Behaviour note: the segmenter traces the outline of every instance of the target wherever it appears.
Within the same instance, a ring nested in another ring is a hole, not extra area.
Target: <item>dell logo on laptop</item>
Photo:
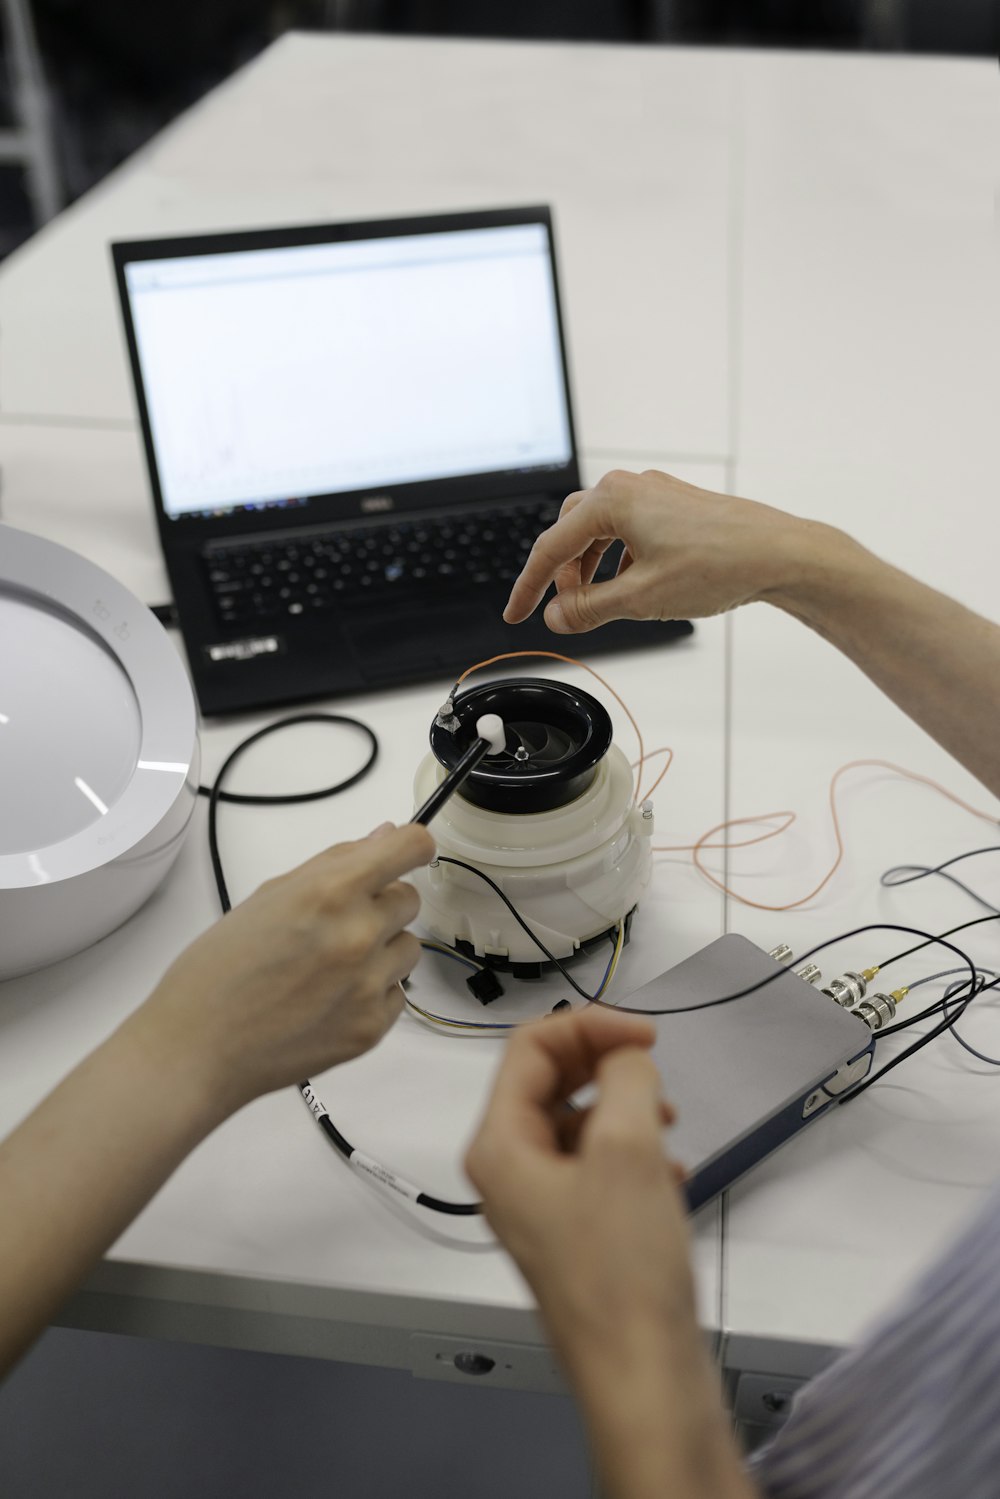
[[[386,495],[364,497],[361,501],[361,509],[363,513],[380,513],[394,509],[394,500],[392,496]]]

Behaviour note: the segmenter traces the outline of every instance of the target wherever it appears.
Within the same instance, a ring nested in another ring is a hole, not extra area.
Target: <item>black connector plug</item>
[[[487,967],[470,975],[466,980],[466,984],[474,996],[485,1006],[503,995],[504,990],[497,976],[493,970]]]

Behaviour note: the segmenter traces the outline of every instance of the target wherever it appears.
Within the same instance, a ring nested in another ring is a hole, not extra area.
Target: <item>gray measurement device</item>
[[[638,1009],[676,1009],[682,1012],[652,1017],[658,1033],[652,1054],[663,1076],[665,1094],[677,1110],[677,1122],[670,1130],[670,1152],[689,1171],[685,1190],[692,1210],[703,1205],[827,1110],[871,1069],[874,1038],[864,1022],[740,935],[730,933],[628,995],[624,1002]],[[761,989],[725,1004],[687,1013],[683,1010],[740,990],[774,974],[779,975]]]

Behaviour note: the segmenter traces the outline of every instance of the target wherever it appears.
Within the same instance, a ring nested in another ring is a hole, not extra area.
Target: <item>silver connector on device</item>
[[[818,985],[823,977],[820,968],[814,963],[810,962],[795,970],[797,976],[810,985]]]
[[[821,981],[822,975],[820,969],[815,963],[810,962],[795,970],[797,976],[810,985],[817,985]],[[782,943],[770,950],[769,954],[771,958],[785,966],[787,966],[793,958],[792,948],[786,943]]]
[[[822,991],[843,1007],[849,1009],[860,1003],[867,993],[867,983],[862,975],[851,970],[832,980]]]
[[[897,1006],[892,996],[884,993],[875,993],[865,1000],[853,1011],[873,1032],[879,1031],[895,1017]]]

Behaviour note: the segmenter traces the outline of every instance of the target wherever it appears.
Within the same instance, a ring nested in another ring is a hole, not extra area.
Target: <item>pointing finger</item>
[[[604,534],[598,514],[600,507],[590,495],[561,517],[537,538],[513,588],[503,616],[508,623],[517,623],[525,619],[534,611],[561,568],[582,558],[592,543]]]

